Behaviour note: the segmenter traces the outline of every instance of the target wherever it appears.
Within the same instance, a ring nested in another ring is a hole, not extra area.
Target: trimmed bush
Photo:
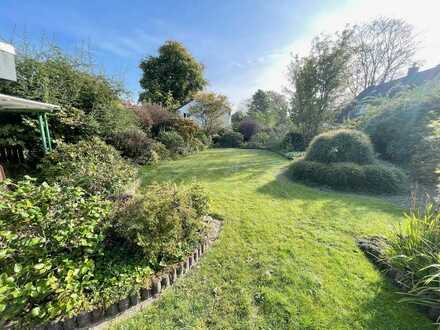
[[[144,196],[137,198],[115,216],[116,223],[114,227],[118,236],[122,237],[128,244],[136,250],[141,249],[154,265],[162,262],[175,261],[192,249],[199,240],[204,229],[204,223],[202,217],[208,213],[208,200],[202,189],[198,186],[192,186],[188,188],[177,188],[175,184],[150,185]]]
[[[217,136],[214,141],[216,146],[226,148],[237,148],[241,146],[243,142],[243,136],[241,133],[233,131],[223,131],[221,135]]]
[[[90,195],[97,194],[108,195],[122,192],[126,187],[136,176],[136,170],[124,160],[116,149],[97,138],[92,138],[94,139],[81,141],[76,144],[67,144],[63,143],[57,146],[55,150],[44,157],[40,166],[43,178],[49,182],[56,182],[64,186],[75,186],[80,187],[87,191]]]
[[[406,175],[399,169],[391,165],[379,164],[360,165],[353,163],[340,163],[326,164],[318,162],[299,160],[292,163],[288,171],[288,175],[293,179],[305,182],[309,182],[327,186],[340,190],[353,191],[362,191],[374,193],[396,193],[401,191],[405,188],[407,181]]]
[[[303,135],[297,132],[291,132],[287,133],[282,142],[281,147],[282,148],[286,150],[295,151],[304,151],[305,149],[305,141]]]
[[[321,134],[314,138],[307,150],[305,160],[323,163],[352,162],[358,164],[372,164],[375,159],[374,150],[371,142],[368,136],[361,132],[356,130],[350,130],[344,129],[342,130],[337,130]]]

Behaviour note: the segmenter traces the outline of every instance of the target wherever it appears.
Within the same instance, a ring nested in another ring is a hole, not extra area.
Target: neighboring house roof
[[[370,86],[355,97],[353,101],[342,111],[342,117],[346,118],[355,117],[363,112],[365,105],[369,100],[380,97],[393,96],[402,91],[411,88],[417,87],[432,81],[440,81],[440,65],[423,71],[419,71],[418,67],[414,66],[408,69],[408,73],[406,76],[375,86]]]

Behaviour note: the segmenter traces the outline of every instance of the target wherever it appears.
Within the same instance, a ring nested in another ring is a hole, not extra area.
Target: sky
[[[158,0],[154,1],[138,0],[96,0],[92,1],[76,0],[0,0],[0,40],[18,43],[23,39],[37,46],[44,40],[55,43],[67,52],[73,53],[85,45],[90,50],[99,71],[105,72],[108,76],[121,81],[130,93],[129,98],[136,100],[140,91],[139,80],[142,74],[138,66],[142,58],[157,54],[157,49],[167,40],[178,40],[205,66],[205,76],[209,82],[207,90],[227,95],[236,110],[258,89],[283,91],[286,84],[287,66],[293,54],[306,55],[309,49],[312,38],[320,33],[332,33],[342,29],[347,24],[361,23],[379,16],[403,18],[414,26],[420,42],[420,48],[416,59],[426,68],[440,64],[440,0],[221,0]]]

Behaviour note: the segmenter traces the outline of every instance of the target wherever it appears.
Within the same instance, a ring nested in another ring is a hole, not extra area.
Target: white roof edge
[[[52,104],[35,101],[7,95],[3,94],[0,94],[0,110],[2,107],[2,102],[5,108],[14,109],[26,109],[43,110],[47,110],[51,111],[60,109],[60,106]]]
[[[16,51],[13,45],[3,42],[0,41],[0,51],[3,51],[12,54],[12,55],[16,55]]]

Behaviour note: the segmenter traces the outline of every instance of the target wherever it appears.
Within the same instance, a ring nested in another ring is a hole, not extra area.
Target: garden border
[[[408,291],[408,287],[401,281],[403,274],[401,271],[394,267],[386,261],[383,251],[387,243],[386,238],[381,236],[371,236],[369,237],[361,237],[356,240],[357,245],[365,255],[381,272],[386,277],[391,281],[393,285],[404,291]],[[423,306],[417,305],[419,311],[427,316],[436,323],[440,321],[440,309],[432,307]]]
[[[219,236],[223,222],[208,216],[207,221],[212,224],[210,230],[193,252],[182,261],[169,266],[151,276],[150,287],[142,288],[135,293],[111,305],[104,309],[99,307],[91,311],[81,313],[73,317],[49,323],[48,325],[34,327],[33,330],[42,330],[93,329],[95,330],[104,329],[114,322],[126,319],[152,303],[158,300],[163,292],[177,282],[177,280],[186,274],[197,264],[200,259],[208,250],[211,245],[216,241]]]

